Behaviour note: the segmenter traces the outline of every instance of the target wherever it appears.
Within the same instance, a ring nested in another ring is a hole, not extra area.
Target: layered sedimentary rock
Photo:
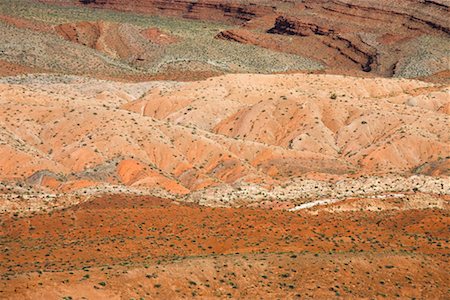
[[[229,1],[206,0],[196,1],[179,0],[167,1],[148,0],[142,1],[100,0],[40,0],[47,3],[90,8],[103,8],[112,10],[218,21],[236,25],[218,34],[216,38],[255,46],[311,59],[325,66],[325,72],[363,76],[406,77],[410,78],[436,76],[448,70],[448,61],[450,45],[449,7],[447,1],[415,1],[409,0],[393,1],[357,1],[341,0],[325,1],[321,0],[291,1],[260,1],[250,2],[241,0]],[[221,72],[221,70],[208,66],[207,71]],[[205,49],[202,53],[216,53],[216,50]],[[288,65],[279,70],[293,71]],[[227,68],[243,64],[232,62]],[[212,57],[205,61],[215,61]],[[220,61],[218,65],[227,65]],[[299,68],[304,71],[309,68]]]
[[[159,14],[173,16],[179,16],[188,18],[236,22],[244,22],[256,17],[264,15],[273,11],[275,9],[270,5],[263,5],[255,3],[244,3],[240,1],[230,1],[208,0],[195,1],[189,0],[170,0],[172,1],[158,0],[130,1],[116,0],[78,0],[68,1],[42,0],[46,2],[68,5],[79,5],[91,7],[112,9],[122,11],[128,11],[144,13]]]
[[[366,72],[370,72],[374,66],[377,67],[377,49],[365,43],[359,36],[352,34],[339,33],[339,31],[328,27],[324,27],[318,24],[311,22],[304,22],[298,19],[281,16],[276,19],[274,27],[267,31],[270,33],[279,34],[296,35],[303,37],[307,37],[315,35],[321,36],[321,41],[324,45],[333,49],[352,62],[360,65],[362,70]]]
[[[447,21],[450,16],[448,6],[444,3],[405,1],[381,4],[375,1],[305,1],[300,4],[293,4],[292,10],[277,10],[278,16],[270,18],[259,18],[248,23],[243,30],[239,31],[234,29],[225,31],[216,37],[237,42],[261,46],[279,51],[308,56],[324,62],[332,69],[343,70],[360,70],[384,76],[402,76],[408,73],[424,73],[423,68],[429,68],[429,72],[435,73],[449,68],[446,60],[450,29]],[[266,31],[271,34],[291,36],[291,39],[277,40],[267,36],[263,36],[255,30],[265,26],[270,26]],[[406,68],[411,68],[410,62],[415,61],[421,70],[409,72]],[[436,55],[438,63],[432,63],[426,56]],[[430,39],[435,39],[437,44],[444,45],[438,50]]]

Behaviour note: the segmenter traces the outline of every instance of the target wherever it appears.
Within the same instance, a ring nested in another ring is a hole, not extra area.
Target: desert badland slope
[[[176,0],[17,0],[0,2],[0,299],[395,299],[447,299],[449,290],[450,156],[449,1],[303,0],[256,1]]]
[[[53,192],[73,191],[81,188],[107,185],[122,185],[134,188],[152,189],[173,195],[184,195],[198,191],[235,189],[242,185],[260,192],[275,187],[297,185],[299,179],[358,181],[361,176],[379,177],[388,182],[385,187],[413,189],[417,186],[403,183],[413,176],[433,181],[433,187],[425,187],[438,192],[448,191],[448,182],[438,178],[448,178],[448,163],[450,150],[448,125],[450,103],[448,86],[403,79],[369,79],[330,75],[229,75],[190,83],[162,82],[122,83],[73,77],[32,75],[1,80],[2,159],[0,164],[2,180],[28,183],[35,188]],[[389,178],[398,176],[399,184],[394,187]],[[290,198],[300,198],[305,191],[300,190]],[[280,197],[289,191],[278,191]]]

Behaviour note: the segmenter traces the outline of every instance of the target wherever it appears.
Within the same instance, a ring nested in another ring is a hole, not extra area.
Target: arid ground
[[[446,299],[450,297],[450,35],[449,1],[303,0],[223,1],[213,0],[133,1],[111,0],[0,0],[0,299]]]

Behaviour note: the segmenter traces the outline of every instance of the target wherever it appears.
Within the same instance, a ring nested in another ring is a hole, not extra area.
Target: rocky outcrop
[[[104,23],[94,22],[79,22],[81,23],[62,24],[55,27],[56,32],[65,39],[74,42],[87,46],[91,48],[96,49],[97,47],[97,43],[103,31],[101,27],[103,27]]]
[[[424,41],[420,47],[416,41],[422,37],[434,37],[443,45],[449,41],[450,28],[448,21],[450,14],[448,6],[440,2],[435,3],[431,2],[402,0],[394,3],[382,1],[362,1],[337,0],[333,1],[304,1],[303,6],[299,6],[300,12],[293,15],[288,12],[278,17],[268,33],[296,36],[306,39],[311,46],[320,43],[335,50],[338,55],[349,61],[348,67],[355,63],[365,72],[372,72],[385,76],[394,76],[411,72],[404,70],[407,60],[426,60],[425,52],[434,47]],[[436,61],[443,61],[446,55],[444,49],[448,46],[444,46]],[[431,62],[424,62],[423,69],[434,68],[434,66],[426,67]],[[445,63],[441,63],[440,70],[445,69]],[[417,61],[416,65],[421,65]]]
[[[401,27],[403,26],[410,29],[419,30],[428,32],[436,30],[450,35],[450,26],[448,20],[450,16],[449,6],[443,1],[420,1],[404,0],[396,2],[374,1],[375,0],[366,1],[356,0],[358,1],[348,0],[334,0],[332,1],[327,1],[321,5],[322,9],[331,13],[335,13],[348,18],[366,18],[369,22],[370,20],[384,22],[386,27],[390,27],[394,25]]]
[[[62,37],[67,40],[99,51],[113,58],[121,59],[132,62],[138,60],[144,60],[154,45],[167,45],[177,42],[178,39],[168,34],[164,33],[157,28],[150,28],[142,30],[138,27],[128,24],[124,24],[101,21],[95,22],[85,22],[67,23],[56,26],[55,31]]]
[[[293,18],[283,16],[279,16],[276,20],[273,28],[269,29],[267,33],[279,34],[283,34],[305,36],[309,36],[314,34],[319,35],[324,35],[328,36],[333,34],[334,30],[330,28],[321,26],[317,24],[312,23],[302,22]]]
[[[216,38],[224,40],[236,42],[244,44],[249,44],[258,45],[260,42],[257,35],[255,34],[248,33],[247,31],[239,30],[225,30],[216,35]]]
[[[366,73],[387,77],[425,77],[432,76],[448,69],[448,49],[450,45],[450,12],[448,2],[440,0],[425,1],[405,0],[394,1],[380,0],[315,0],[293,1],[278,0],[249,2],[244,0],[221,1],[217,0],[173,0],[169,1],[155,0],[132,1],[118,0],[39,0],[54,4],[136,12],[140,13],[233,23],[242,26],[232,28],[216,35],[218,39],[253,45],[314,60],[325,67],[325,72],[363,76],[373,76]],[[199,69],[211,72],[223,72],[207,65]],[[282,66],[278,70],[292,71],[292,67]],[[232,62],[231,67],[242,66],[242,62]],[[206,49],[201,53],[217,53]],[[208,62],[218,61],[209,57]],[[273,36],[285,36],[281,38]]]
[[[244,22],[263,15],[270,13],[274,11],[274,7],[268,5],[264,5],[253,3],[246,3],[242,1],[230,1],[208,0],[192,1],[194,0],[173,0],[169,1],[163,0],[134,0],[130,1],[120,0],[80,0],[66,1],[42,0],[44,2],[71,5],[77,5],[100,8],[112,9],[122,11],[129,11],[152,14],[175,16],[196,19],[214,20],[225,21],[236,23]]]
[[[355,63],[360,65],[362,70],[369,73],[377,63],[377,50],[364,43],[355,35],[349,35],[346,37],[331,28],[321,26],[313,23],[303,22],[301,20],[289,17],[281,16],[276,19],[274,27],[268,30],[268,33],[278,34],[297,35],[303,37],[314,35],[324,36],[325,38],[321,40],[323,44],[338,51],[341,55]]]

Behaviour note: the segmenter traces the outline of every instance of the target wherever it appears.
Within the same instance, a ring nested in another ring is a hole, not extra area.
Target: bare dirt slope
[[[367,79],[326,75],[230,75],[191,83],[153,82],[130,84],[73,77],[32,75],[2,80],[0,91],[1,106],[0,117],[2,138],[0,171],[2,180],[22,182],[53,191],[68,191],[86,187],[107,184],[158,190],[178,195],[213,187],[235,187],[240,184],[254,184],[256,189],[290,184],[298,178],[323,180],[371,175],[396,175],[431,174],[441,176],[445,183],[436,185],[439,193],[447,191],[449,142],[449,87],[402,79]]]

